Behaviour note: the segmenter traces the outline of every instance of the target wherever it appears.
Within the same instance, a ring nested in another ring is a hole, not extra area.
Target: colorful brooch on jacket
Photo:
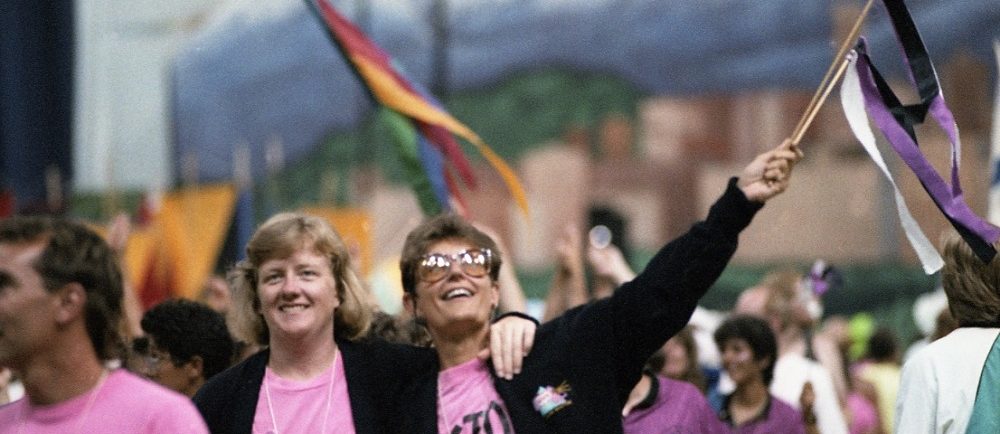
[[[572,404],[572,401],[568,399],[568,394],[571,388],[568,383],[565,381],[556,387],[551,386],[539,387],[533,402],[534,407],[543,417],[547,418],[553,414]]]

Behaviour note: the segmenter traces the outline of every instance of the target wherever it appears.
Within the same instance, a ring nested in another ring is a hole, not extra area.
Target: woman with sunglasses
[[[489,319],[498,299],[497,281],[501,260],[494,241],[457,216],[440,216],[423,224],[409,233],[400,259],[405,307],[425,323],[435,342],[439,372],[424,377],[407,391],[397,428],[400,433],[539,433],[622,432],[621,408],[641,374],[646,359],[686,324],[698,300],[717,278],[736,249],[738,235],[767,200],[787,189],[791,169],[802,153],[788,142],[755,158],[712,207],[706,220],[695,225],[689,232],[665,246],[633,281],[624,284],[612,296],[570,310],[539,327],[531,354],[525,358],[521,373],[513,379],[495,375],[474,356],[487,343]]]
[[[349,262],[348,248],[334,230],[322,218],[292,213],[273,216],[259,228],[248,243],[246,258],[229,274],[235,303],[231,311],[234,334],[248,342],[267,346],[264,350],[215,377],[199,390],[194,399],[212,433],[381,433],[390,430],[389,421],[402,387],[419,373],[435,370],[435,357],[430,350],[387,343],[367,336],[373,314],[367,296]],[[521,323],[526,320],[515,318],[508,321]]]

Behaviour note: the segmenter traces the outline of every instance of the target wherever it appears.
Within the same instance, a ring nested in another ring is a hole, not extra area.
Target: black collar
[[[732,397],[732,393],[728,395],[724,396],[722,406],[718,414],[719,419],[721,420],[731,427],[735,426],[733,422],[732,417],[728,409],[728,406]],[[766,419],[767,415],[769,414],[772,401],[772,396],[768,393],[766,396],[766,401],[765,405],[759,413],[744,423],[744,425]]]
[[[660,384],[656,375],[648,371],[644,371],[642,374],[650,380],[650,386],[647,395],[637,404],[633,408],[633,410],[639,410],[649,408],[654,404],[659,393]]]

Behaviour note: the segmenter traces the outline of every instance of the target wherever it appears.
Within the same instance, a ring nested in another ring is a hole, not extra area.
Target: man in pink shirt
[[[0,222],[0,365],[12,369],[24,384],[25,398],[0,408],[0,432],[35,433],[81,433],[88,432],[143,433],[207,433],[207,429],[193,405],[187,398],[119,369],[109,371],[105,362],[116,357],[116,349],[120,347],[119,325],[122,314],[123,282],[117,256],[100,236],[80,225],[45,217],[11,217]]]

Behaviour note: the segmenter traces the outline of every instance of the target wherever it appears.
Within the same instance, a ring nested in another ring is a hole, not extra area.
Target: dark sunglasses
[[[490,272],[492,263],[492,252],[489,248],[464,250],[451,255],[435,253],[422,256],[417,273],[420,280],[430,283],[436,282],[447,276],[453,263],[457,263],[464,273],[472,277],[481,277]]]

